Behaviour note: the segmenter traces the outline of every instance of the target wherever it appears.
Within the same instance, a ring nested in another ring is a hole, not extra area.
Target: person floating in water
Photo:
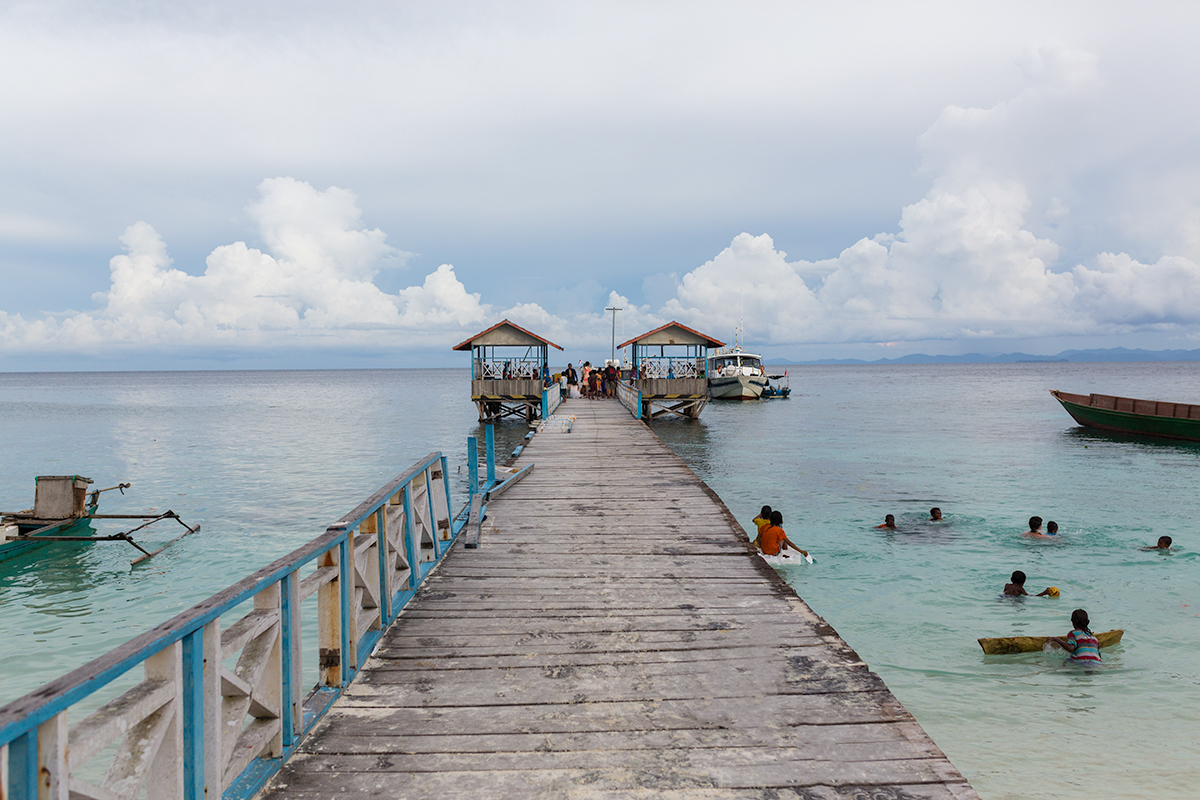
[[[874,527],[878,528],[891,529],[896,529],[895,518],[893,514],[886,514],[884,523],[883,523]]]
[[[1141,548],[1142,551],[1169,551],[1171,548],[1173,540],[1170,536],[1161,536],[1158,540],[1156,545]]]
[[[784,551],[789,547],[807,557],[808,552],[800,548],[788,539],[782,527],[783,517],[781,512],[775,510],[770,513],[770,525],[762,529],[759,538],[759,549],[766,555],[782,555],[788,557]]]
[[[943,520],[942,510],[938,507],[934,507],[930,509],[930,521],[939,521]]]
[[[1025,532],[1025,535],[1043,537],[1047,535],[1041,531],[1043,521],[1040,516],[1033,516],[1028,520],[1029,530]]]
[[[1003,592],[1003,596],[1030,596],[1024,587],[1027,577],[1023,571],[1018,570],[1013,572],[1010,578],[1011,582],[1005,585]],[[1057,596],[1058,590],[1054,587],[1049,587],[1034,596]]]
[[[761,536],[763,529],[771,524],[770,519],[772,508],[768,505],[763,505],[758,516],[752,520],[757,528],[757,535],[753,541],[754,547],[759,547]]]
[[[1054,536],[1058,534],[1058,524],[1054,521],[1050,521],[1046,523],[1046,535]]]
[[[1071,622],[1074,629],[1065,639],[1058,637],[1047,637],[1048,641],[1056,643],[1071,654],[1070,660],[1077,663],[1088,662],[1101,662],[1099,641],[1088,627],[1090,622],[1087,612],[1082,609],[1076,609],[1071,616]]]

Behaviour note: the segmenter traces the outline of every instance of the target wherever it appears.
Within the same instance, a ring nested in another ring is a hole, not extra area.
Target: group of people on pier
[[[602,399],[615,397],[617,384],[621,377],[621,372],[611,361],[605,367],[593,367],[590,361],[584,361],[578,373],[572,364],[568,364],[564,374],[566,379],[569,394],[571,398]]]

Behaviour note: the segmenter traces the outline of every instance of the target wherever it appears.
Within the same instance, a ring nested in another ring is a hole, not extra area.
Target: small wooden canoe
[[[1096,394],[1079,395],[1053,390],[1051,394],[1080,425],[1106,431],[1193,441],[1200,441],[1200,405],[1130,398]]]
[[[1048,640],[1047,636],[1016,636],[1018,637],[980,638],[978,641],[985,654],[994,655],[1041,651],[1045,646]],[[1123,634],[1123,629],[1117,629],[1095,634],[1102,648],[1114,645],[1121,641]]]

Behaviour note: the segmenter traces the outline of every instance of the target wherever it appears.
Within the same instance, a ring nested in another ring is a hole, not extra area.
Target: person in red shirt
[[[781,511],[773,510],[770,516],[771,524],[765,527],[760,533],[758,542],[760,550],[766,555],[781,555],[788,557],[783,551],[789,547],[805,556],[809,555],[806,551],[801,549],[788,539],[782,527],[783,517]]]

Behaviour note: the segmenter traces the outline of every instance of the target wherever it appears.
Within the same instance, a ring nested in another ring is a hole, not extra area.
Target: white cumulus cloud
[[[145,348],[200,348],[210,346],[293,348],[324,342],[341,346],[405,347],[450,335],[446,333],[487,319],[492,312],[456,278],[452,267],[444,264],[419,284],[389,295],[372,283],[382,262],[406,256],[387,244],[382,230],[364,228],[354,195],[336,187],[323,191],[288,177],[262,181],[259,200],[247,209],[258,226],[266,252],[239,242],[218,247],[207,257],[203,274],[193,275],[174,267],[165,242],[145,221],[132,224],[119,239],[127,252],[110,259],[111,287],[94,298],[103,306],[97,310],[28,320],[17,314],[0,315],[0,346],[7,350],[122,347]]]

